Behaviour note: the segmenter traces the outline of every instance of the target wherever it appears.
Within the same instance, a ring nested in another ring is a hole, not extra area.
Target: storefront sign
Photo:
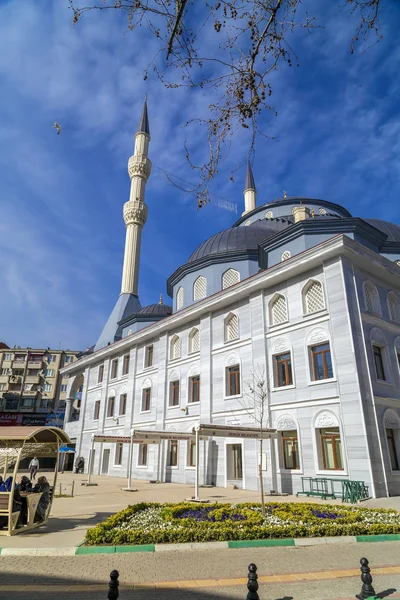
[[[24,414],[23,417],[23,425],[26,426],[44,426],[46,423],[46,415],[42,415]]]
[[[0,427],[7,426],[13,426],[22,425],[23,421],[23,416],[22,414],[14,413],[0,413]]]

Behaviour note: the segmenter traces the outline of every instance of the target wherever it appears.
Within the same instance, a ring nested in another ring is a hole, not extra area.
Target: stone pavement
[[[163,553],[77,556],[61,558],[0,557],[0,600],[27,600],[91,600],[107,598],[109,572],[116,568],[120,573],[120,600],[216,600],[226,598],[246,600],[247,565],[253,561],[258,567],[260,600],[348,600],[361,590],[359,563],[360,557],[365,556],[369,559],[375,588],[380,597],[399,598],[400,582],[400,542],[386,542],[291,548],[285,547],[197,551],[185,553],[173,552]]]
[[[61,483],[62,489],[75,481],[75,498],[55,498],[49,523],[46,527],[12,537],[0,537],[0,547],[7,548],[66,548],[79,545],[83,540],[87,528],[93,526],[104,519],[131,504],[144,501],[165,502],[178,502],[191,497],[194,493],[193,486],[172,483],[152,484],[146,481],[133,481],[131,486],[138,489],[137,493],[122,491],[128,481],[124,478],[96,476],[92,480],[99,485],[92,487],[81,486],[82,482],[87,480],[87,476],[69,473],[59,474],[57,486]],[[258,492],[220,488],[200,488],[200,497],[219,502],[236,502],[259,501],[260,497]],[[341,502],[337,500],[322,500],[318,498],[287,496],[267,497],[265,501],[282,502],[292,501],[336,504]],[[400,497],[371,500],[362,503],[362,506],[368,506],[400,509]]]

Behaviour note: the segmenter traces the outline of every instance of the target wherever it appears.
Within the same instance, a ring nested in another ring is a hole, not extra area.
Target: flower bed
[[[230,504],[183,503],[178,504],[139,503],[121,511],[87,531],[85,541],[87,545],[110,545],[172,543],[287,538],[400,533],[400,513],[394,510],[361,508],[353,506],[312,504],[308,503],[266,503],[266,517],[261,515],[261,505],[256,503]]]

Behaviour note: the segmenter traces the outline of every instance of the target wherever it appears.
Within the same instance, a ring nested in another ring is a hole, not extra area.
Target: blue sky
[[[243,210],[243,173],[237,172],[234,183],[229,181],[230,169],[243,159],[248,149],[248,134],[242,131],[235,139],[231,153],[213,185],[213,191],[237,206],[237,214],[218,206],[217,199],[205,209],[196,210],[196,200],[168,183],[162,169],[191,181],[195,177],[185,162],[184,139],[201,154],[205,140],[199,130],[188,131],[181,127],[190,118],[207,115],[208,91],[165,90],[155,77],[143,82],[142,71],[156,49],[141,30],[138,35],[127,32],[124,19],[115,11],[88,15],[73,27],[66,1],[4,0],[0,6],[0,186],[1,209],[0,230],[0,340],[21,346],[83,349],[95,342],[119,294],[125,233],[121,207],[129,197],[130,183],[126,168],[144,96],[148,94],[153,170],[145,194],[150,213],[143,232],[140,280],[141,305],[157,302],[161,292],[167,302],[165,280],[203,240],[232,224]],[[319,15],[322,2],[309,2],[327,27],[308,34],[298,31],[293,40],[301,67],[283,67],[273,79],[273,97],[278,109],[278,118],[268,113],[263,120],[264,130],[277,140],[258,139],[253,167],[260,205],[286,193],[327,199],[344,205],[355,216],[380,218],[400,223],[400,115],[400,51],[397,40],[400,17],[400,4],[383,0],[382,25],[385,39],[367,52],[350,55],[349,46],[356,22],[346,11],[338,11],[336,2],[329,3],[328,13]],[[52,126],[56,119],[64,128],[58,137]]]

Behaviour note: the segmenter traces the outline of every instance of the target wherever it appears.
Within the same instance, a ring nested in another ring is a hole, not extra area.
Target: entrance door
[[[242,456],[242,444],[227,444],[226,448],[227,460],[227,480],[228,484],[233,483],[242,487],[243,481]]]
[[[108,474],[109,466],[110,453],[110,449],[104,449],[103,452],[102,470],[102,474],[106,475]]]

